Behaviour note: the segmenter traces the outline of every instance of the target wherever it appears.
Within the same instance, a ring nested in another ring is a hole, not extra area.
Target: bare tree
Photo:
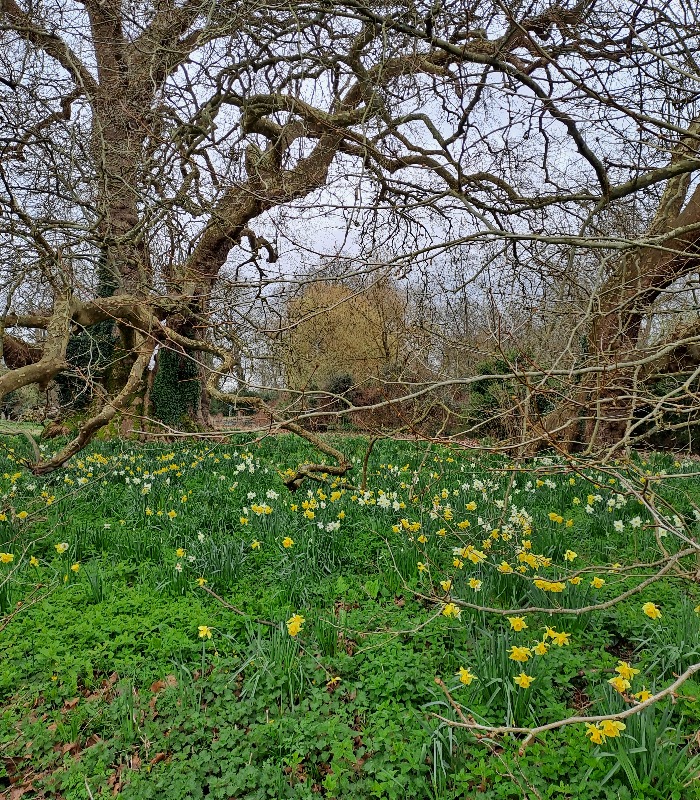
[[[118,414],[140,414],[152,357],[176,374],[169,386],[207,385],[209,394],[222,397],[221,380],[237,375],[256,326],[265,328],[271,292],[295,279],[294,258],[341,247],[316,232],[318,221],[343,234],[341,244],[370,267],[391,248],[396,271],[439,270],[452,249],[469,253],[462,281],[492,300],[498,317],[506,292],[528,298],[531,316],[551,309],[553,288],[571,299],[570,327],[558,337],[560,351],[513,365],[508,376],[557,407],[546,417],[530,402],[524,435],[568,445],[578,437],[613,448],[641,429],[634,415],[649,398],[649,378],[684,369],[679,391],[653,406],[691,408],[697,334],[694,323],[653,342],[648,333],[668,292],[688,293],[687,279],[697,267],[700,199],[693,177],[698,167],[698,9],[688,0],[656,6],[629,0],[616,9],[591,2],[487,2],[399,3],[170,0],[122,3],[0,0],[3,48],[0,231],[3,247],[3,350],[8,371],[0,377],[0,394],[70,374],[90,384],[90,413],[66,448],[31,468],[42,473],[62,465]],[[206,394],[192,392],[182,411],[206,419]],[[484,377],[444,373],[438,385],[467,385]],[[71,361],[71,341],[83,334],[89,339],[82,362]],[[427,382],[410,387],[415,398],[434,390]],[[615,225],[626,214],[631,231]]]

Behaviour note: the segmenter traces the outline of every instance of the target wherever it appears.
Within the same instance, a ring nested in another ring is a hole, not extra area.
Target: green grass
[[[18,422],[7,420],[0,420],[0,436],[14,436],[19,435],[25,432],[34,437],[40,436],[43,429],[42,425],[30,422]]]
[[[256,445],[239,438],[229,445],[97,443],[62,471],[38,480],[17,466],[30,444],[21,438],[7,440],[0,456],[0,551],[15,556],[0,572],[0,612],[7,622],[0,632],[0,789],[26,788],[25,797],[232,798],[646,798],[689,800],[699,797],[693,736],[698,728],[697,682],[687,681],[680,696],[632,718],[622,736],[596,748],[579,725],[550,732],[520,755],[517,736],[488,742],[438,720],[456,716],[434,678],[441,677],[468,714],[485,724],[541,725],[578,712],[616,713],[629,704],[607,684],[621,658],[640,670],[630,691],[661,689],[698,657],[700,634],[696,588],[672,576],[604,612],[565,616],[526,614],[527,629],[516,633],[504,617],[464,608],[459,619],[440,614],[448,599],[440,583],[451,579],[451,596],[494,608],[532,606],[577,608],[612,596],[640,580],[609,565],[652,561],[660,557],[647,510],[621,489],[620,482],[648,472],[679,471],[668,456],[620,467],[615,477],[594,470],[585,478],[552,461],[537,461],[515,476],[508,505],[501,507],[512,476],[509,462],[403,441],[381,441],[372,453],[367,495],[349,485],[309,483],[294,495],[285,490],[280,472],[314,456],[302,440],[280,435]],[[661,482],[657,507],[666,499],[694,531],[693,504],[700,500],[700,479],[693,464],[683,466],[689,476]],[[508,658],[511,645],[534,647],[549,625],[570,633],[570,643],[520,665]],[[550,565],[506,575],[495,568],[503,561],[521,567],[518,552],[552,560]],[[365,440],[344,438],[340,444],[358,465],[348,479],[358,482]],[[543,591],[532,584],[534,574],[566,586],[563,592]],[[290,637],[284,622],[296,612],[306,618],[299,636]],[[651,621],[640,609],[647,600],[661,607],[662,619]],[[512,682],[521,669],[536,679],[527,691]],[[464,687],[455,675],[464,665],[479,679]],[[452,549],[468,547],[459,568]],[[197,635],[202,624],[212,629],[211,639]],[[591,587],[593,576],[606,580],[601,589]],[[581,584],[566,582],[581,569]]]

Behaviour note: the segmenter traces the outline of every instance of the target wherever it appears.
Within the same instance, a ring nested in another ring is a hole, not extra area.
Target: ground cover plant
[[[586,467],[546,457],[515,464],[512,459],[417,441],[378,441],[365,462],[367,440],[345,437],[341,444],[355,466],[346,478],[308,480],[293,494],[285,488],[286,471],[319,456],[295,436],[281,435],[261,440],[234,438],[227,444],[190,441],[161,445],[98,441],[60,472],[38,478],[21,468],[31,444],[21,438],[5,438],[0,457],[0,752],[0,786],[7,797],[332,798],[652,798],[684,800],[700,797],[698,742],[700,634],[696,532],[700,511],[700,466],[668,455],[636,456],[624,463]],[[589,721],[560,725],[576,715]]]

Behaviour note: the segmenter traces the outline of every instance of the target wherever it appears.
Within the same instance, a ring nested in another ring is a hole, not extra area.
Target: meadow
[[[669,562],[698,533],[700,466],[668,455],[639,456],[618,465],[575,469],[551,456],[515,466],[510,459],[421,442],[380,440],[364,463],[367,440],[345,437],[340,444],[356,465],[345,481],[331,478],[287,491],[284,471],[317,456],[301,439],[282,434],[260,441],[234,437],[229,444],[186,441],[169,445],[98,441],[62,470],[39,479],[20,466],[30,447],[23,438],[4,438],[0,456],[0,792],[7,798],[284,798],[494,798],[544,798],[693,800],[700,797],[700,676],[616,725],[580,723],[554,728],[530,740],[525,733],[491,733],[468,726],[533,728],[576,715],[616,715],[660,692],[700,659],[700,613],[696,554]]]

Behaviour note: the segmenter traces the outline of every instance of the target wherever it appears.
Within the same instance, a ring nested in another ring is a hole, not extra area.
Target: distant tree
[[[389,282],[382,281],[366,289],[350,287],[341,283],[322,281],[309,284],[296,296],[289,301],[284,322],[284,360],[289,388],[298,392],[321,389],[333,393],[347,394],[353,387],[390,376],[391,372],[401,371],[401,362],[405,355],[406,331],[405,303]]]

